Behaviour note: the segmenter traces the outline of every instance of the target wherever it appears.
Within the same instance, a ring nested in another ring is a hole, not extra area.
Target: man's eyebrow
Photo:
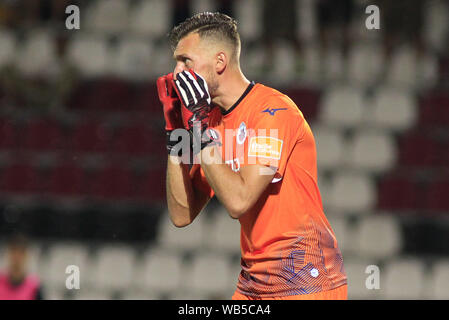
[[[180,55],[175,55],[173,56],[174,60],[179,61],[177,60],[182,60],[188,58],[190,59],[189,56],[188,56],[184,54],[178,54]]]

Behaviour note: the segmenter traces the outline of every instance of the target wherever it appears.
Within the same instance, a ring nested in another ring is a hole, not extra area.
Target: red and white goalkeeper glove
[[[181,107],[182,121],[185,128],[190,132],[193,141],[193,150],[194,155],[207,146],[215,144],[217,145],[221,145],[219,136],[217,132],[209,127],[209,114],[213,108],[211,104],[211,99],[208,90],[207,82],[198,74],[191,70],[178,73],[174,82],[174,87],[181,102]]]
[[[166,133],[167,137],[167,150],[170,152],[174,146],[179,142],[177,141],[171,141],[170,138],[171,132],[176,129],[183,127],[182,121],[181,110],[181,103],[173,87],[173,73],[169,73],[169,74],[159,77],[157,81],[157,86],[159,99],[163,106],[163,111],[166,125],[165,126]]]

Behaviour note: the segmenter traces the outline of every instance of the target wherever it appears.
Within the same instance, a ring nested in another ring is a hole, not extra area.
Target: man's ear
[[[222,74],[225,70],[227,66],[228,62],[228,60],[227,56],[225,52],[218,52],[216,56],[216,64],[215,68],[217,73],[220,74]]]

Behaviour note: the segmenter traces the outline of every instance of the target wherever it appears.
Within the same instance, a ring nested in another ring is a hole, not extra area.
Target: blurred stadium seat
[[[427,285],[428,290],[428,294],[427,298],[432,299],[438,299],[445,300],[449,299],[449,288],[447,284],[449,283],[449,260],[445,259],[442,259],[434,263],[432,270],[432,275]]]
[[[186,286],[191,290],[209,295],[217,295],[222,294],[223,290],[228,287],[228,277],[224,276],[229,272],[229,259],[222,255],[215,253],[201,253],[203,254],[196,255],[190,267],[185,270],[186,276]]]
[[[331,211],[343,211],[355,213],[360,212],[362,213],[371,210],[375,202],[375,193],[376,195],[375,187],[368,175],[360,173],[339,171],[333,178],[328,196],[328,205]]]
[[[375,130],[358,130],[353,135],[353,137],[349,143],[347,143],[348,147],[344,150],[342,150],[345,156],[345,162],[348,167],[358,169],[372,173],[379,173],[384,172],[391,168],[395,163],[396,150],[394,142],[391,136],[381,131]]]
[[[328,89],[324,94],[321,103],[320,121],[330,126],[334,126],[344,128],[350,128],[357,127],[361,124],[365,111],[363,94],[362,94],[361,90],[348,86],[338,86]]]
[[[146,1],[142,1],[131,9],[130,20],[130,28],[133,33],[143,36],[155,38],[165,35],[169,31],[170,15],[170,1],[151,0]]]
[[[21,61],[17,65],[22,74],[29,76],[43,76],[51,70],[55,60],[56,60],[56,50],[53,38],[45,29],[41,30],[36,30],[28,34],[26,41],[19,53],[18,61]]]
[[[92,268],[92,285],[96,288],[113,291],[123,290],[131,286],[134,269],[135,256],[134,252],[131,248],[124,246],[113,246],[109,245],[100,248],[96,258],[93,263]]]
[[[14,34],[10,31],[4,28],[0,29],[0,45],[2,49],[0,52],[0,66],[4,66],[12,61],[14,57],[16,44],[16,40]]]
[[[153,47],[150,42],[137,38],[131,38],[123,35],[120,42],[117,50],[114,56],[113,70],[115,75],[119,77],[131,80],[143,80],[149,78],[149,72],[152,67],[152,59],[151,59]],[[129,107],[129,100],[126,105]]]
[[[391,260],[385,268],[385,270],[381,279],[381,290],[384,291],[382,298],[387,299],[422,299],[424,294],[426,275],[423,262],[417,259],[411,258],[400,258],[402,259]]]
[[[418,112],[415,100],[412,93],[404,90],[394,89],[396,88],[379,88],[376,93],[372,107],[372,111],[368,113],[369,121],[373,126],[383,129],[389,129],[397,131],[402,131],[411,127],[415,122],[417,118],[417,112]]]
[[[317,151],[317,163],[320,169],[324,170],[329,169],[333,169],[338,168],[342,163],[343,159],[343,153],[345,149],[345,140],[341,131],[337,129],[321,126],[313,126],[312,130],[315,138]]]
[[[143,255],[143,259],[138,266],[138,270],[135,275],[134,280],[134,287],[146,291],[166,293],[176,291],[179,287],[182,281],[182,276],[185,267],[182,261],[182,257],[179,253],[167,250],[159,249],[151,249]]]
[[[213,221],[209,225],[208,230],[210,227],[210,234],[208,238],[210,239],[210,243],[208,245],[215,251],[234,253],[240,253],[240,225],[237,220],[231,219],[227,211],[223,208],[218,210],[214,214]]]
[[[348,299],[375,299],[379,297],[379,290],[375,289],[368,289],[366,285],[367,278],[369,275],[367,272],[367,267],[371,265],[375,265],[376,261],[371,260],[367,260],[359,258],[352,258],[348,259],[344,259],[345,272],[346,272],[348,279]],[[379,276],[382,277],[382,271]]]
[[[105,38],[101,36],[91,36],[82,34],[71,41],[67,50],[69,56],[69,60],[87,77],[92,77],[104,75],[110,70],[111,56],[112,55]]]
[[[354,237],[354,248],[357,256],[375,259],[383,259],[392,257],[399,253],[402,247],[402,240],[400,227],[396,218],[392,216],[384,215],[379,215],[373,216],[368,216],[363,218],[360,222]]]
[[[89,255],[85,246],[78,243],[59,243],[51,247],[47,252],[45,261],[42,262],[42,278],[45,283],[46,287],[53,288],[60,290],[66,288],[66,281],[68,274],[66,273],[67,267],[73,265],[78,267],[80,272],[80,287],[89,286],[90,280],[90,274]],[[56,294],[61,294],[61,292],[56,292]]]
[[[257,5],[257,0],[249,0],[247,1],[239,1],[235,3],[235,16],[236,20],[240,22],[239,29],[240,36],[247,41],[251,41],[260,37],[261,29],[260,25],[261,17],[261,7]]]
[[[126,31],[129,21],[128,1],[124,0],[98,0],[88,9],[88,15],[85,19],[88,28],[92,29],[94,31],[106,33],[118,33]]]
[[[331,227],[335,234],[337,241],[339,247],[343,255],[353,253],[354,247],[355,246],[354,231],[351,227],[346,218],[346,217],[333,214],[327,213],[329,223],[330,223]]]
[[[206,218],[199,216],[194,222],[187,226],[182,228],[176,228],[170,220],[168,212],[164,212],[164,214],[160,221],[158,228],[157,241],[158,244],[164,247],[173,248],[179,250],[189,250],[198,249],[203,246],[204,236],[206,224]]]

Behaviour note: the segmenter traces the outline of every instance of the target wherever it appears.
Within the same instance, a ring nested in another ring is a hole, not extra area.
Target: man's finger
[[[164,100],[168,95],[166,81],[166,76],[162,76],[157,79],[157,85],[159,100]]]
[[[188,94],[190,104],[197,104],[198,102],[198,97],[191,83],[188,81],[187,76],[184,72],[179,74],[178,75],[178,80],[183,88],[186,92],[187,96]],[[190,100],[190,99],[192,99],[191,103]]]

